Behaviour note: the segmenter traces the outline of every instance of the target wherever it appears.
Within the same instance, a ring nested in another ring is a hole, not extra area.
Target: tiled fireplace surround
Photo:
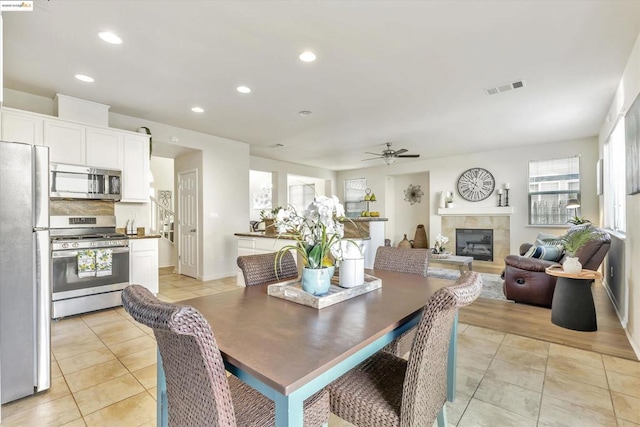
[[[453,216],[442,215],[441,234],[449,238],[448,249],[454,253],[456,244],[455,239],[457,228],[483,229],[493,229],[494,251],[493,261],[478,261],[474,260],[474,264],[499,268],[504,267],[504,258],[509,255],[510,247],[510,217],[505,215],[457,215]]]

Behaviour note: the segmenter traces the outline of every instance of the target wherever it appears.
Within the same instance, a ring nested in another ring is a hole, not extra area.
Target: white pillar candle
[[[498,195],[502,195],[503,194],[503,190],[502,189],[498,189],[497,192]]]
[[[510,185],[509,183],[505,183],[504,186],[504,188],[508,190],[509,188],[510,190]]]

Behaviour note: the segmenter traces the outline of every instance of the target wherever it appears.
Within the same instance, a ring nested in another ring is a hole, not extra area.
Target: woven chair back
[[[298,274],[298,270],[293,255],[288,251],[280,257],[276,252],[263,254],[240,256],[237,259],[237,265],[242,270],[246,286],[251,286],[278,282],[297,278]]]
[[[428,266],[428,249],[409,249],[381,246],[377,248],[374,264],[374,268],[379,269],[419,275],[426,277]]]
[[[122,291],[122,300],[125,310],[138,322],[153,329],[162,359],[166,380],[168,404],[168,422],[170,426],[236,426],[236,421],[232,400],[222,358],[210,326],[201,313],[192,307],[166,303],[157,299],[144,287],[137,285],[130,285]]]
[[[420,321],[417,327],[416,334],[409,358],[403,388],[400,426],[415,426],[426,420],[434,420],[446,402],[447,386],[447,360],[451,332],[455,314],[459,307],[469,305],[479,296],[482,289],[482,276],[476,272],[467,272],[457,280],[455,284],[441,289],[432,295],[427,302]]]

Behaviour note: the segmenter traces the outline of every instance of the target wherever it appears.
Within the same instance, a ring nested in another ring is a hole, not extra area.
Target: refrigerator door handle
[[[50,208],[49,201],[49,180],[50,176],[49,165],[49,147],[43,146],[34,146],[33,155],[34,180],[33,183],[33,216],[33,226],[37,229],[44,229],[49,228],[49,212]]]
[[[49,230],[42,230],[34,233],[36,257],[35,283],[36,287],[36,332],[36,357],[35,376],[36,384],[34,384],[36,391],[41,391],[50,388],[50,330],[51,308],[51,285],[52,281],[51,274],[50,235]]]

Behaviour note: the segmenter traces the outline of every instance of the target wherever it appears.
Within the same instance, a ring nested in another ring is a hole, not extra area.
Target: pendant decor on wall
[[[158,198],[158,202],[159,204],[167,209],[171,210],[172,208],[172,191],[168,190],[157,190]]]
[[[405,196],[404,200],[410,202],[411,205],[421,202],[421,197],[425,194],[421,189],[421,185],[414,185],[410,184],[408,188],[404,192]]]

